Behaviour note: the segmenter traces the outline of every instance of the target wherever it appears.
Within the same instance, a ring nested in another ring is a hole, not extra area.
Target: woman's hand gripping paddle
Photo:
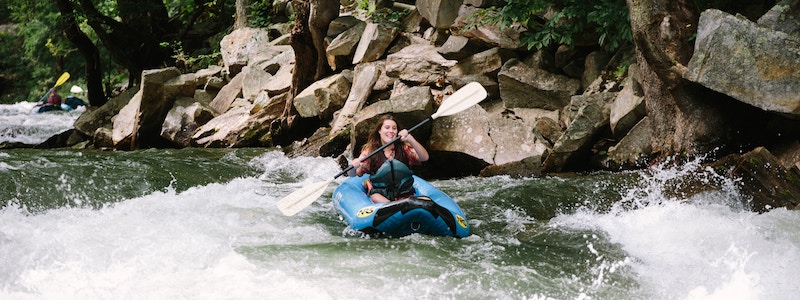
[[[487,94],[486,90],[478,82],[471,82],[458,90],[444,100],[435,113],[408,130],[410,132],[430,121],[442,116],[449,116],[465,110],[470,107],[480,102],[486,98]],[[332,179],[307,185],[300,189],[288,195],[277,202],[278,209],[286,216],[292,216],[311,204],[323,194],[328,185],[335,179],[345,174],[353,168],[352,165],[347,168],[336,175]],[[401,138],[397,136],[390,142],[385,144],[371,153],[367,155],[364,159],[370,158]]]

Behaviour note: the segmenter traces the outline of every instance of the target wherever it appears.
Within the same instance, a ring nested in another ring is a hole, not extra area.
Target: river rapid
[[[63,149],[0,149],[0,299],[678,299],[796,299],[800,293],[800,212],[777,209],[760,215],[747,210],[747,199],[738,193],[737,182],[722,178],[695,162],[676,167],[657,166],[638,172],[581,174],[576,176],[515,179],[503,176],[486,178],[472,177],[431,182],[454,199],[465,212],[473,234],[463,239],[414,235],[397,239],[365,238],[348,230],[333,208],[329,197],[341,178],[330,185],[323,197],[294,217],[283,216],[275,206],[278,200],[306,184],[327,180],[340,171],[333,158],[288,158],[278,149],[250,148],[246,149],[153,149],[124,152]],[[0,142],[36,143],[69,128],[81,112],[30,114],[33,103],[0,105]],[[686,197],[672,192],[673,188],[697,179],[717,182],[721,188]]]

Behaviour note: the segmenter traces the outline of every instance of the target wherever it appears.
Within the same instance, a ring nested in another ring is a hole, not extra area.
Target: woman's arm
[[[368,154],[363,151],[362,152],[358,158],[353,159],[350,163],[350,165],[354,167],[348,172],[348,176],[359,176],[363,175],[364,171],[363,165],[368,163],[368,160],[364,160]]]
[[[422,144],[417,141],[406,129],[404,129],[397,134],[401,136],[401,140],[410,144],[416,153],[417,155],[417,160],[420,162],[424,162],[429,159],[429,155],[427,151]]]

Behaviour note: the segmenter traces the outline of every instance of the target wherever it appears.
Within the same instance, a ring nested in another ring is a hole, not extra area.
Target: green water
[[[733,205],[742,201],[735,190],[714,191],[677,200],[660,192],[674,178],[702,170],[696,166],[614,174],[603,173],[541,178],[473,177],[431,181],[456,201],[468,217],[473,235],[463,239],[414,235],[399,239],[368,239],[347,229],[329,202],[335,181],[321,198],[293,218],[280,215],[275,206],[279,199],[304,185],[332,178],[340,169],[332,158],[288,158],[275,149],[156,149],[131,152],[21,149],[0,151],[0,180],[7,182],[0,190],[0,299],[15,299],[525,299],[791,299],[799,293],[792,280],[800,275],[800,215],[784,209],[758,215]]]

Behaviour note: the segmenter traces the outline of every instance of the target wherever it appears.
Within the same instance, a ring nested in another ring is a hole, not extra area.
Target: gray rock
[[[638,96],[634,93],[634,87],[631,80],[628,80],[628,82],[614,100],[611,106],[610,117],[610,124],[613,135],[619,137],[623,136],[646,115],[644,97]]]
[[[694,54],[691,59],[683,76],[688,80],[701,84],[709,88],[766,111],[790,115],[795,118],[800,118],[800,52],[800,37],[761,27],[754,23],[742,18],[738,18],[718,10],[706,10],[701,14]]]
[[[246,27],[235,30],[223,38],[220,43],[220,50],[224,66],[228,71],[228,73],[234,75],[241,71],[241,68],[249,64],[253,58],[266,50],[269,46],[269,34],[267,28],[252,28]]]
[[[758,19],[757,23],[762,26],[771,29],[784,32],[791,35],[800,36],[800,0],[781,0],[773,8]]]
[[[192,137],[198,127],[206,123],[210,120],[215,117],[214,110],[209,106],[207,102],[205,104],[192,98],[184,98],[177,99],[174,105],[165,118],[163,123],[160,135],[164,138],[172,142],[176,145],[182,147],[187,147],[191,146]]]
[[[579,91],[581,81],[550,73],[541,69],[531,67],[516,59],[511,59],[503,65],[503,66],[497,77],[501,96],[507,107],[512,108],[540,108],[550,110],[554,110],[561,109],[569,103],[571,97]]]
[[[415,4],[421,16],[429,22],[433,27],[441,29],[446,29],[450,27],[458,16],[460,8],[464,0],[429,0],[425,1],[421,0],[417,0]]]
[[[354,53],[352,63],[357,64],[363,62],[369,62],[377,60],[384,55],[386,50],[397,35],[397,28],[381,24],[371,23],[367,23]]]
[[[123,149],[145,147],[157,145],[161,130],[161,124],[177,98],[182,97],[193,97],[197,84],[194,74],[182,75],[175,67],[155,70],[147,70],[142,73],[142,84],[138,94],[131,99],[113,120],[112,141],[117,149]]]
[[[386,60],[386,71],[388,76],[399,78],[406,81],[416,82],[422,85],[426,85],[439,82],[444,80],[449,69],[456,64],[456,61],[446,59],[439,54],[434,46],[416,44],[407,47],[397,53],[389,55]]]
[[[471,22],[468,18],[476,13],[477,7],[462,5],[459,9],[459,14],[449,31],[465,37],[478,40],[488,45],[497,46],[506,49],[523,49],[520,42],[520,31],[512,28],[500,28],[500,25],[470,26]]]
[[[326,50],[326,56],[329,64],[333,70],[340,70],[351,65],[356,48],[360,41],[366,27],[367,26],[365,22],[359,22],[359,23],[348,29],[339,35],[331,41]]]
[[[333,117],[333,112],[342,108],[349,94],[352,80],[352,73],[348,70],[341,73],[332,75],[328,77],[313,83],[296,96],[293,103],[300,116],[305,118],[318,117],[324,122],[330,122]]]
[[[651,120],[646,117],[640,120],[616,145],[609,148],[607,153],[607,157],[604,163],[605,167],[612,170],[621,169],[633,169],[642,167],[646,163],[648,156],[652,153],[651,140],[653,133]]]
[[[545,172],[559,172],[563,170],[564,166],[568,164],[572,158],[580,156],[582,151],[586,151],[591,144],[588,144],[601,128],[608,125],[609,119],[610,102],[616,95],[616,93],[605,93],[583,96],[574,96],[571,106],[579,107],[564,133],[554,144],[552,153],[545,159],[543,168]]]
[[[240,72],[227,84],[222,88],[209,105],[218,113],[223,113],[228,110],[235,99],[242,97],[242,90],[244,79],[246,76],[246,72]]]
[[[378,78],[378,69],[372,64],[363,64],[356,68],[351,88],[347,98],[341,109],[331,125],[331,133],[337,135],[342,131],[347,129],[352,124],[352,120],[356,113],[361,110],[370,94]]]

